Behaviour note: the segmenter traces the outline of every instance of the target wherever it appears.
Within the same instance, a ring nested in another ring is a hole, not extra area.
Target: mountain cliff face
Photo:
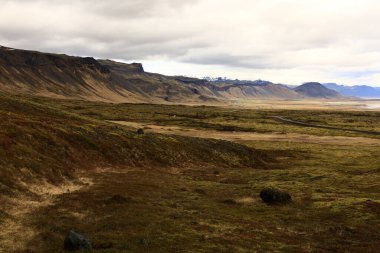
[[[25,93],[44,96],[64,98],[92,100],[114,102],[150,102],[173,101],[195,101],[200,100],[200,94],[196,94],[183,83],[172,78],[153,74],[145,73],[141,64],[136,63],[130,64],[119,63],[108,60],[96,60],[90,57],[86,58],[55,54],[51,54],[0,47],[0,89],[13,93]]]
[[[145,72],[142,65],[138,63],[127,64],[108,60],[97,60],[91,57],[75,57],[62,54],[54,54],[0,47],[0,90],[12,93],[21,93],[59,98],[114,102],[118,103],[129,102],[165,103],[169,102],[180,103],[222,102],[227,100],[265,98],[282,98],[287,99],[302,98],[309,93],[301,90],[293,90],[283,85],[260,80],[256,81],[222,80],[215,81],[177,76],[167,76]]]
[[[316,82],[309,82],[295,88],[294,89],[297,93],[303,96],[313,98],[337,98],[342,97],[339,93],[333,90],[331,90],[325,87],[321,84]]]

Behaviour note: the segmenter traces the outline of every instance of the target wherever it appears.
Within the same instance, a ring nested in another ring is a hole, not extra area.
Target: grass
[[[166,169],[158,170],[135,169],[122,173],[114,171],[93,175],[94,185],[81,191],[63,195],[56,201],[55,205],[42,208],[36,212],[40,215],[30,218],[30,226],[38,226],[43,228],[29,247],[36,250],[44,248],[48,252],[55,251],[60,248],[63,234],[73,227],[88,234],[99,252],[306,252],[376,252],[379,246],[378,230],[380,226],[379,161],[377,156],[367,164],[366,159],[375,155],[378,150],[370,148],[353,151],[350,147],[332,146],[323,148],[319,145],[301,145],[296,147],[281,143],[275,143],[275,149],[296,154],[296,160],[293,156],[285,157],[283,169],[236,169],[220,168],[217,175],[214,170],[197,167],[183,167],[174,172]],[[292,194],[294,202],[287,206],[269,206],[261,202],[258,196],[261,189],[269,185],[284,189]],[[131,199],[125,203],[109,202],[113,195],[121,195]],[[274,148],[265,143],[254,143],[248,144],[263,150]],[[238,201],[245,198],[253,199],[245,204]],[[112,245],[111,248],[101,250],[102,245]],[[347,157],[343,162],[342,156]]]
[[[81,189],[57,195],[49,205],[40,205],[24,215],[22,226],[33,229],[34,233],[23,245],[24,252],[61,252],[64,235],[70,228],[85,233],[91,238],[95,252],[377,252],[380,245],[380,168],[379,145],[340,145],[303,142],[255,141],[240,140],[236,143],[205,139],[156,134],[152,133],[140,136],[133,130],[108,123],[103,120],[125,120],[191,127],[206,130],[228,130],[230,126],[249,131],[303,133],[321,136],[328,135],[377,137],[363,134],[321,129],[312,129],[282,124],[269,118],[270,115],[282,115],[296,120],[309,121],[319,124],[331,124],[363,130],[379,130],[379,114],[374,112],[238,110],[226,108],[92,103],[21,97],[1,97],[1,152],[2,162],[1,173],[8,171],[9,182],[1,178],[2,185],[14,182],[15,173],[25,172],[24,167],[41,177],[52,175],[52,181],[67,168],[83,168],[72,175],[89,178],[92,182]],[[269,185],[288,191],[293,196],[293,203],[285,206],[272,206],[264,204],[259,197],[260,190]],[[0,216],[10,220],[6,211]],[[66,157],[64,151],[65,144],[69,153]],[[73,172],[68,169],[68,178]]]
[[[170,125],[183,126],[200,129],[212,129],[222,131],[239,131],[265,133],[277,132],[284,133],[304,133],[321,136],[359,136],[358,134],[346,131],[312,128],[308,128],[279,122],[271,117],[276,116],[282,116],[293,120],[316,124],[325,125],[340,128],[352,129],[366,131],[375,131],[380,132],[380,112],[372,111],[365,111],[301,110],[261,110],[198,106],[164,105],[134,104],[113,104],[90,102],[77,102],[61,100],[56,104],[64,109],[79,114],[102,120],[123,121],[129,121],[147,123],[151,123],[159,125]],[[360,134],[360,136],[370,136],[366,134]]]
[[[150,167],[195,165],[228,166],[236,167],[243,166],[260,166],[259,154],[244,146],[234,143],[222,141],[153,134],[139,135],[133,130],[122,128],[106,122],[68,112],[54,106],[54,101],[42,104],[29,98],[23,97],[0,95],[0,157],[0,188],[3,192],[12,193],[14,189],[22,191],[20,182],[27,182],[31,179],[40,177],[48,179],[51,183],[57,183],[66,177],[72,176],[74,169],[87,169],[105,166],[135,166]]]

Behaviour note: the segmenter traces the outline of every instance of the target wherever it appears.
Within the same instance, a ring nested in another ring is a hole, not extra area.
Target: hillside
[[[297,93],[305,97],[316,98],[338,98],[342,97],[339,93],[333,90],[329,89],[325,87],[321,84],[316,82],[309,82],[295,88],[294,89]]]
[[[99,61],[89,57],[86,58],[55,54],[51,54],[0,47],[0,89],[8,92],[29,94],[49,97],[81,99],[96,101],[121,102],[147,102],[182,101],[184,102],[201,100],[201,95],[194,93],[191,88],[173,78],[157,75],[145,73],[141,64],[128,64],[118,63],[111,61]]]
[[[195,247],[199,252],[275,252],[280,249],[286,252],[379,252],[378,232],[380,227],[379,206],[379,142],[376,136],[336,129],[314,128],[280,122],[273,117],[279,114],[286,118],[313,124],[379,132],[379,112],[372,111],[280,110],[259,110],[231,107],[138,104],[126,103],[122,104],[54,99],[4,94],[0,92],[0,212],[0,252],[62,252],[65,235],[72,229],[89,237],[95,252],[193,252]],[[285,206],[265,204],[260,197],[260,192],[269,185],[291,193],[293,202]],[[136,134],[135,126],[145,128],[145,135]],[[112,120],[119,124],[108,123]]]
[[[229,99],[238,99],[261,98],[282,98],[286,99],[303,98],[299,94],[294,91],[286,86],[281,84],[277,84],[267,81],[258,80],[254,81],[232,80],[219,80],[211,82],[215,86],[213,89],[217,96]]]
[[[0,158],[0,193],[5,194],[13,194],[18,191],[27,191],[26,185],[32,181],[46,180],[53,183],[57,183],[68,177],[72,176],[75,169],[93,169],[100,166],[132,166],[155,167],[182,166],[220,166],[245,167],[260,166],[260,159],[255,151],[242,145],[224,141],[213,140],[175,136],[167,137],[156,134],[137,135],[134,129],[128,130],[103,121],[92,119],[62,110],[54,106],[55,100],[46,100],[42,102],[29,97],[23,97],[0,93]]]
[[[0,47],[0,90],[17,94],[28,94],[48,97],[122,103],[126,102],[163,103],[212,103],[238,99],[269,98],[287,99],[292,98],[303,98],[298,93],[283,85],[260,81],[248,81],[230,80],[214,81],[177,76],[167,76],[145,72],[142,65],[138,63],[127,64],[108,60],[97,60],[91,57],[76,57],[60,54],[43,53],[34,51],[21,50],[4,47]]]

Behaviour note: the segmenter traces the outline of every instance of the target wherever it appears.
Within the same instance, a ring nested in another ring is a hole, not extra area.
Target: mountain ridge
[[[47,53],[9,48],[10,47],[0,47],[0,90],[12,93],[20,93],[50,97],[121,103],[131,102],[156,103],[221,103],[232,100],[265,98],[292,99],[300,99],[312,97],[301,93],[284,85],[260,80],[252,81],[220,79],[215,81],[210,80],[179,76],[168,76],[146,72],[141,63],[124,63],[111,60],[96,59],[92,57],[81,57],[62,54]],[[325,98],[327,96],[316,96]]]
[[[324,83],[323,85],[328,88],[336,91],[340,93],[345,96],[352,96],[362,98],[380,98],[380,87],[374,87],[366,85],[356,85],[352,86],[342,85],[334,83]]]

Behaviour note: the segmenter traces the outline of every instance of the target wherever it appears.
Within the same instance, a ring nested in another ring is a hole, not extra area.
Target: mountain
[[[327,83],[322,85],[328,88],[336,91],[345,96],[352,96],[362,98],[380,98],[380,87],[373,87],[365,85],[347,86],[343,85],[339,85],[335,83]]]
[[[141,64],[136,63],[130,64],[120,63],[108,60],[97,60],[91,57],[75,57],[59,54],[54,54],[0,47],[0,90],[15,93],[21,93],[51,97],[75,99],[81,99],[97,101],[120,102],[148,102],[179,101],[184,102],[210,100],[216,99],[211,97],[206,97],[194,92],[192,85],[184,83],[173,78],[155,74],[146,73]]]
[[[254,81],[240,80],[216,79],[218,80],[210,81],[213,85],[212,89],[218,97],[222,97],[228,99],[239,99],[262,98],[281,98],[288,99],[301,98],[301,96],[291,89],[284,85],[280,84],[276,84],[268,81],[258,80]]]
[[[302,85],[295,88],[294,89],[297,93],[301,95],[306,97],[317,98],[337,98],[342,97],[338,92],[327,88],[321,84],[317,82],[310,82],[302,84]]]
[[[311,87],[292,89],[284,85],[260,80],[253,81],[241,80],[229,80],[225,78],[209,79],[202,79],[179,76],[168,76],[146,72],[140,63],[127,64],[110,60],[100,60],[89,57],[78,57],[61,54],[44,53],[35,51],[22,50],[5,47],[0,47],[0,90],[11,93],[19,93],[58,98],[75,99],[121,103],[129,102],[148,103],[205,103],[224,102],[229,100],[267,98],[294,99],[301,99],[307,97],[320,97],[327,98],[339,96],[335,93],[325,88],[313,85],[305,85]]]

